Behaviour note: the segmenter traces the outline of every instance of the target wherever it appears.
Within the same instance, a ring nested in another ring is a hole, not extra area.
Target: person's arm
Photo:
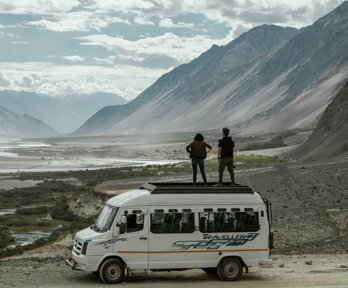
[[[206,147],[208,148],[207,153],[211,152],[213,149],[210,145],[206,143]]]
[[[191,145],[192,143],[186,146],[186,151],[191,154]]]
[[[218,151],[217,156],[218,162],[219,162],[221,158],[222,146],[222,140],[219,140],[218,147]]]
[[[235,144],[233,140],[232,152],[232,156],[233,160],[234,158],[235,153],[234,152]]]

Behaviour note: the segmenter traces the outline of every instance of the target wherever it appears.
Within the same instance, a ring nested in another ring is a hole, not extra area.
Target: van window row
[[[260,229],[258,212],[250,211],[246,211],[242,212],[238,211],[229,212],[225,211],[221,211],[215,212],[210,209],[206,209],[205,212],[199,212],[199,229],[201,233],[224,232],[255,232]],[[155,213],[150,213],[150,231],[155,234],[168,233],[193,233],[195,230],[195,224],[194,213],[189,209],[179,212],[175,209],[171,212],[155,211]],[[144,214],[139,210],[126,215],[127,220],[125,224],[120,227],[120,233],[130,233],[143,230],[144,222]]]

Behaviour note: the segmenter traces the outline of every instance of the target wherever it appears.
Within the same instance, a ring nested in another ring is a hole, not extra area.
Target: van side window
[[[130,233],[139,231],[143,230],[144,224],[144,214],[142,214],[141,210],[139,211],[133,211],[133,213],[131,213],[127,214],[127,220],[126,229],[127,233]]]
[[[217,212],[208,211],[204,212],[199,212],[199,227],[200,231],[204,233],[209,232],[254,232],[258,231],[260,227],[259,222],[258,212]]]
[[[194,223],[194,213],[188,212],[177,213],[173,212],[167,213],[160,212],[162,213],[152,213],[151,216],[151,229],[150,227],[151,232],[156,234],[159,233],[190,233],[194,232],[195,228]]]

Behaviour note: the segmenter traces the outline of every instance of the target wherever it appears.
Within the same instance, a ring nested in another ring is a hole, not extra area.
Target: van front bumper
[[[77,270],[88,271],[93,272],[98,270],[98,265],[101,258],[100,256],[93,256],[87,255],[89,256],[83,255],[76,255],[73,251],[72,256],[72,258],[65,260],[66,265],[70,266],[73,270]]]
[[[74,259],[72,258],[65,260],[66,265],[70,266],[73,270],[76,270],[76,263],[74,263]]]

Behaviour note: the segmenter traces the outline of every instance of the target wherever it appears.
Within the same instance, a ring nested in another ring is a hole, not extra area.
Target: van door
[[[147,209],[127,208],[120,211],[118,220],[116,225],[120,227],[120,234],[118,240],[113,247],[115,252],[121,255],[125,261],[127,266],[131,269],[148,269],[148,255],[149,243],[148,239],[149,221],[147,215]]]

